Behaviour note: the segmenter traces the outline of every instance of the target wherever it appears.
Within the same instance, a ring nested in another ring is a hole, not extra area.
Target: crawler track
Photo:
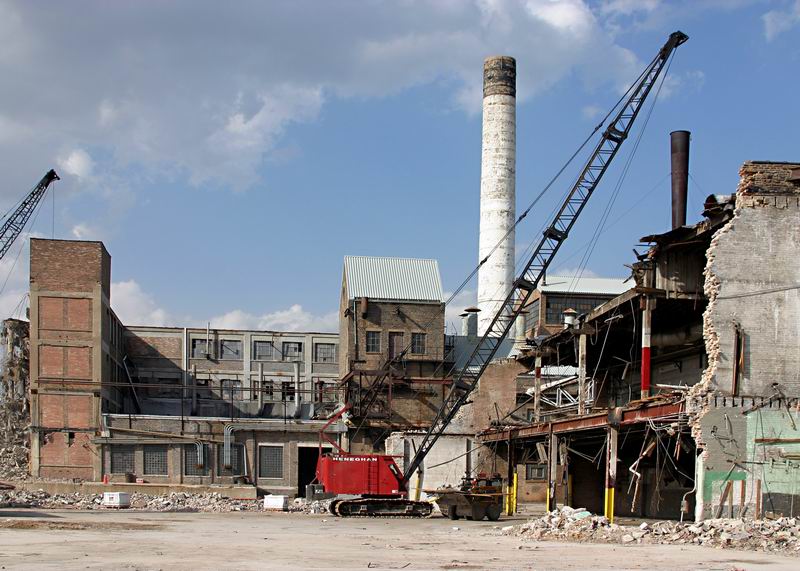
[[[433,505],[428,502],[414,501],[401,498],[361,498],[357,499],[336,501],[331,504],[331,512],[340,517],[369,517],[384,518],[388,517],[417,518],[429,517],[433,511]]]

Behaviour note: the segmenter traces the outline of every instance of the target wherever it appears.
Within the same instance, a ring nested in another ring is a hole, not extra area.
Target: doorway
[[[319,448],[316,446],[298,446],[298,497],[306,497],[306,487],[316,479],[316,469],[319,456]]]

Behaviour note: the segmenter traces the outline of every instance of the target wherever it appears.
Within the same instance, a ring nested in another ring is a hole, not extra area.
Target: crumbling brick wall
[[[704,316],[704,336],[709,363],[701,382],[690,391],[688,408],[692,418],[692,430],[702,454],[698,462],[698,517],[714,516],[725,490],[738,499],[733,512],[753,516],[757,507],[770,497],[755,497],[756,486],[769,484],[760,463],[771,453],[763,445],[755,446],[755,438],[776,437],[775,432],[765,433],[755,425],[769,415],[768,424],[775,425],[775,416],[783,416],[784,431],[777,436],[787,438],[797,431],[793,426],[798,423],[797,400],[800,395],[800,269],[796,255],[800,248],[800,163],[746,162],[740,170],[741,179],[735,197],[734,217],[714,235],[707,253],[705,293],[709,300]]]
[[[4,353],[0,375],[0,480],[14,480],[24,478],[28,476],[30,409],[28,394],[29,388],[29,322],[13,319],[8,319],[3,322],[0,337]]]

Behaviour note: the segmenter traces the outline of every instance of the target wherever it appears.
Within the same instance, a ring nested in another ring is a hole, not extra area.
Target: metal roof
[[[364,297],[376,299],[441,302],[443,298],[442,288],[437,259],[425,259],[355,256],[346,256],[344,260],[344,274],[349,299]]]
[[[547,275],[545,284],[540,284],[539,289],[544,292],[551,293],[599,294],[614,295],[618,295],[628,290],[631,287],[625,282],[627,278],[609,278],[589,277],[563,276],[555,276]]]

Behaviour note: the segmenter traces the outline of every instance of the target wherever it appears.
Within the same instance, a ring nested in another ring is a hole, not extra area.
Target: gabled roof
[[[540,284],[539,289],[544,292],[549,293],[599,294],[612,295],[618,295],[629,289],[630,285],[624,283],[627,278],[611,278],[589,277],[563,276],[555,276],[547,275],[545,284]]]
[[[441,302],[443,298],[441,282],[437,260],[430,259],[397,258],[361,256],[346,256],[344,262],[344,275],[349,299],[364,297],[376,299],[411,301],[430,301]]]

